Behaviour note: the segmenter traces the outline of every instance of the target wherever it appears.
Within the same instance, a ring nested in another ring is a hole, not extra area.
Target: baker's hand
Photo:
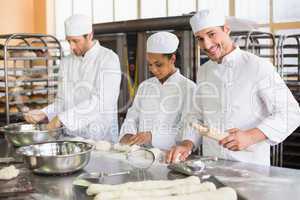
[[[119,142],[122,144],[129,144],[131,140],[131,136],[132,137],[135,135],[133,134],[125,134],[120,140]]]
[[[131,145],[135,145],[133,144],[139,145],[146,144],[150,144],[152,140],[152,136],[151,132],[140,132],[136,134],[126,134],[120,141],[120,143]]]
[[[179,161],[183,161],[187,159],[187,158],[191,153],[193,148],[193,144],[192,142],[188,140],[184,140],[180,145],[174,146],[168,151],[167,150],[166,157],[166,162],[169,163],[175,163]]]
[[[219,141],[219,144],[223,146],[223,147],[233,151],[239,151],[243,150],[256,143],[262,141],[266,139],[266,137],[260,130],[256,128],[245,131],[243,131],[237,128],[233,128],[228,130],[229,136],[228,136],[223,139]]]
[[[54,117],[47,125],[47,129],[50,130],[56,129],[62,126],[62,124],[58,117],[59,116]]]
[[[31,124],[35,124],[43,121],[47,119],[47,115],[43,112],[39,110],[31,110],[31,111],[24,113],[23,116],[26,122]]]

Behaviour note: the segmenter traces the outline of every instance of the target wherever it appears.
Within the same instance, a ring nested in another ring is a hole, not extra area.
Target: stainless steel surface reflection
[[[102,152],[93,151],[89,162],[85,168],[81,171],[76,172],[68,176],[59,175],[57,176],[42,176],[28,172],[28,168],[24,168],[23,164],[14,165],[23,172],[21,173],[27,173],[30,179],[35,190],[33,193],[21,194],[21,197],[11,198],[15,200],[31,200],[35,199],[50,200],[91,200],[95,197],[86,196],[86,188],[78,186],[72,184],[75,179],[83,173],[102,172],[111,173],[126,170],[133,170],[127,175],[104,177],[103,183],[118,184],[131,181],[176,179],[185,177],[185,175],[177,176],[170,176],[170,171],[165,164],[157,163],[153,164],[146,172],[146,174],[140,174],[140,170],[133,168],[127,160],[123,156],[119,158],[114,155],[108,155]],[[266,200],[289,199],[297,199],[300,195],[300,171],[291,169],[275,167],[254,165],[253,164],[227,161],[221,159],[211,163],[205,162],[206,170],[214,168],[212,175],[213,175],[226,185],[234,188],[241,195],[250,200],[262,199]],[[14,147],[8,146],[5,140],[0,141],[0,157],[10,156],[14,156]],[[234,171],[243,173],[230,173]],[[246,172],[248,176],[244,176]]]
[[[93,145],[84,142],[68,141],[57,141],[55,142],[48,142],[37,144],[21,147],[17,149],[17,153],[24,156],[24,160],[30,170],[31,169],[34,173],[43,174],[62,174],[71,173],[77,171],[81,169],[87,165],[90,159],[90,154],[93,149]]]
[[[57,140],[58,138],[62,133],[64,128],[61,128],[50,130],[47,129],[46,124],[35,124],[17,123],[13,123],[15,124],[10,124],[1,128],[5,134],[6,137],[13,145],[18,146],[22,146],[27,145],[44,142]]]

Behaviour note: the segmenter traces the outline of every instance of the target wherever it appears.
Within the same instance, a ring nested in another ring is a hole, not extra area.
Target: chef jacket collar
[[[158,81],[160,80],[156,78],[155,81],[156,79],[157,83],[161,84],[162,86],[163,85],[169,82],[176,81],[178,76],[179,74],[180,76],[180,71],[177,67],[175,73],[173,73],[162,85],[160,81]]]
[[[83,55],[85,56],[79,56],[78,58],[82,60],[88,59],[92,57],[97,54],[98,51],[100,47],[100,45],[99,41],[93,41],[93,46]]]
[[[228,65],[233,66],[232,64],[237,57],[238,57],[240,50],[241,49],[237,46],[235,46],[235,49],[231,52],[223,57],[221,64],[224,65]]]

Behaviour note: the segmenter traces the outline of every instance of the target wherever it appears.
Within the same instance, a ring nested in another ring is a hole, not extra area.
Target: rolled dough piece
[[[225,132],[223,132],[223,133],[218,130],[214,128],[208,128],[196,123],[192,123],[191,126],[197,130],[198,130],[199,134],[206,137],[213,139],[217,141],[219,141],[223,139],[229,135],[229,133]],[[241,151],[248,152],[252,152],[256,150],[251,146],[246,149],[245,149]]]
[[[96,150],[101,151],[108,151],[110,150],[112,145],[111,144],[110,142],[102,140],[100,140],[95,142],[94,141],[95,148]]]
[[[127,152],[134,151],[140,149],[140,146],[136,145],[130,145],[132,146],[128,145],[119,143],[115,143],[117,144],[114,144],[113,149],[120,152]]]
[[[237,195],[234,189],[227,187],[223,187],[225,188],[221,188],[215,191],[199,192],[194,193],[185,195],[167,196],[159,197],[155,197],[155,200],[200,200],[237,200]],[[150,197],[140,197],[134,199],[136,200],[153,200],[153,197],[149,196]],[[118,198],[118,200],[130,200],[133,198],[129,198],[125,197],[126,198]]]
[[[19,170],[15,168],[15,166],[14,165],[10,165],[10,166],[2,168],[0,171],[0,180],[9,180],[14,178],[18,176],[19,174]]]
[[[121,190],[110,192],[112,191],[101,192],[96,195],[95,200],[105,199],[107,200],[111,199],[130,198],[134,199],[144,197],[151,197],[153,198],[167,196],[181,195],[190,194],[198,192],[216,191],[216,187],[213,183],[209,182],[206,182],[202,184],[200,182],[196,183],[190,183],[178,185],[171,187],[163,189],[139,190],[129,189],[125,190]]]
[[[88,195],[95,195],[101,192],[107,191],[111,192],[121,190],[146,190],[163,189],[167,188],[174,187],[177,185],[190,184],[196,184],[200,183],[200,179],[198,177],[194,176],[190,176],[190,177],[184,179],[168,180],[152,180],[148,181],[132,182],[116,185],[98,184],[92,184],[88,187],[87,192]]]
[[[208,128],[196,123],[192,123],[192,127],[196,129],[198,131],[200,135],[205,136],[209,138],[213,139],[217,141],[219,141],[228,136],[230,134],[228,133],[224,133],[226,132],[222,133],[217,130],[218,129],[212,128]]]

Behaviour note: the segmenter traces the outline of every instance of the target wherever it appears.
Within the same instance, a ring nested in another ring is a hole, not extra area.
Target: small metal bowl
[[[178,162],[180,163],[175,163],[168,165],[168,168],[174,171],[187,175],[198,175],[202,173],[205,168],[205,164],[200,160],[186,160],[188,161]]]
[[[60,128],[51,130],[48,130],[46,124],[35,124],[17,123],[13,123],[15,124],[10,124],[5,126],[1,128],[5,134],[7,139],[15,146],[22,146],[27,145],[44,142],[57,140],[62,133],[64,128]]]
[[[60,174],[67,174],[72,173],[81,169],[87,165],[89,161],[91,152],[94,148],[94,146],[88,143],[75,141],[58,141],[54,142],[48,142],[21,147],[17,149],[17,154],[24,155],[24,160],[30,170],[31,169],[34,173],[41,174],[47,174],[51,175]]]

